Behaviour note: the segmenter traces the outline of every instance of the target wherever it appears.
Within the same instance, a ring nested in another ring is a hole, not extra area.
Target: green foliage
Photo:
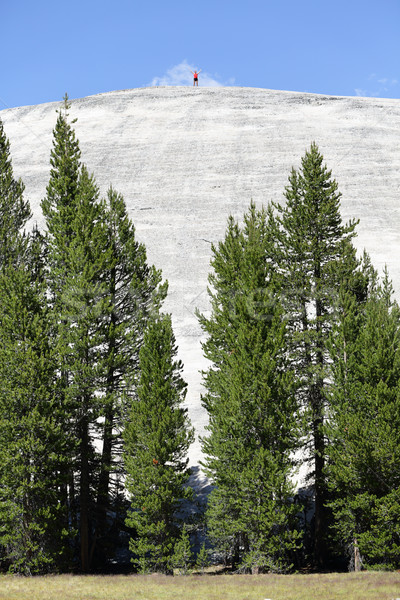
[[[133,530],[130,545],[135,565],[142,571],[187,572],[193,560],[188,531],[182,523],[182,504],[191,498],[187,452],[194,436],[183,404],[186,392],[169,317],[159,313],[168,288],[159,271],[147,264],[145,247],[138,243],[122,196],[111,188],[103,202],[93,177],[81,163],[80,149],[68,117],[69,104],[66,96],[54,130],[50,177],[42,207],[47,226],[46,239],[35,229],[29,236],[22,231],[31,215],[22,182],[14,179],[8,141],[0,121],[0,566],[26,575],[70,568],[71,560],[84,571],[103,565],[114,550],[110,540],[121,504],[121,482],[126,474],[131,507],[126,523]],[[241,570],[286,572],[300,543],[292,483],[300,441],[309,451],[315,495],[314,558],[317,565],[326,565],[328,524],[337,548],[351,552],[357,544],[366,568],[398,568],[400,564],[400,352],[400,309],[394,301],[387,272],[381,286],[367,256],[358,261],[353,244],[356,222],[342,225],[338,187],[315,143],[292,172],[285,192],[286,204],[258,212],[252,203],[241,227],[230,217],[225,239],[212,249],[210,284],[211,316],[197,315],[206,338],[202,348],[211,366],[203,373],[206,392],[202,400],[209,416],[208,435],[203,439],[204,469],[214,485],[207,507],[207,529],[216,551]],[[203,572],[209,558],[204,543],[196,560]]]
[[[110,257],[103,275],[102,283],[110,303],[105,320],[105,334],[106,342],[103,352],[106,370],[106,380],[104,388],[106,425],[109,418],[113,427],[120,433],[129,408],[127,397],[134,397],[134,389],[131,384],[138,371],[139,353],[148,319],[152,315],[157,315],[167,292],[167,282],[161,283],[161,272],[148,265],[145,246],[136,240],[134,225],[128,216],[124,198],[111,187],[107,194],[104,213],[106,244]],[[121,436],[113,436],[113,445],[118,445],[117,456],[121,454]]]
[[[83,571],[89,570],[95,562],[97,566],[105,566],[112,543],[110,537],[115,529],[115,515],[121,508],[121,480],[123,473],[121,462],[121,433],[134,393],[134,383],[138,365],[138,356],[147,320],[153,311],[157,312],[166,293],[167,285],[161,283],[161,272],[147,265],[145,248],[135,240],[134,228],[128,216],[123,198],[110,187],[106,201],[99,200],[99,192],[93,177],[81,163],[79,144],[68,118],[69,100],[65,98],[64,109],[59,111],[54,133],[50,178],[42,205],[47,227],[46,250],[47,274],[59,375],[69,439],[69,457],[65,473],[64,502],[69,508],[67,529],[79,526],[79,563]]]
[[[174,569],[177,569],[180,575],[188,575],[191,567],[193,564],[193,554],[191,549],[190,536],[184,523],[181,531],[181,535],[179,539],[175,542],[174,548],[174,552],[171,560],[171,564]]]
[[[42,261],[43,247],[41,236],[35,231],[29,238],[21,231],[30,216],[29,204],[23,199],[24,185],[14,179],[9,152],[9,144],[0,121],[0,396],[0,543],[3,568],[8,567],[14,572],[27,574],[42,572],[52,568],[59,557],[62,538],[62,508],[59,503],[58,488],[60,481],[59,475],[65,449],[63,432],[60,426],[60,399],[57,393],[55,359],[51,344],[52,334],[46,303]]]
[[[315,504],[313,556],[315,563],[321,567],[327,559],[326,531],[329,515],[325,508],[327,492],[324,470],[326,458],[326,448],[324,428],[327,406],[327,392],[331,378],[331,364],[328,350],[329,336],[337,318],[335,309],[339,289],[344,278],[352,285],[357,276],[358,263],[352,243],[356,223],[342,224],[340,213],[340,195],[336,181],[331,176],[316,145],[312,144],[302,159],[299,171],[293,169],[285,192],[286,202],[284,206],[276,205],[279,228],[278,236],[281,255],[279,266],[284,293],[284,305],[288,316],[289,344],[289,357],[296,376],[297,396],[303,407],[307,424],[304,431],[306,444],[309,449],[313,466],[311,474],[313,481]]]
[[[177,351],[169,315],[150,320],[139,355],[139,376],[137,388],[137,400],[132,403],[129,419],[124,436],[125,443],[124,454],[127,476],[127,488],[131,496],[131,512],[125,523],[136,531],[136,536],[131,539],[130,547],[134,555],[133,561],[143,573],[148,570],[170,572],[171,559],[178,534],[177,523],[177,513],[184,499],[191,499],[191,489],[186,487],[189,474],[186,455],[194,434],[189,425],[186,409],[182,407],[186,392],[186,385],[181,376],[182,363],[174,359]]]
[[[86,571],[90,568],[89,547],[90,543],[91,513],[94,503],[93,490],[96,479],[97,462],[93,436],[96,431],[96,424],[101,415],[102,399],[100,394],[104,368],[102,360],[102,350],[104,342],[105,318],[110,309],[110,300],[103,282],[104,275],[111,261],[111,250],[107,244],[107,230],[104,217],[105,206],[99,200],[99,193],[93,178],[79,161],[80,153],[73,129],[67,120],[67,115],[59,111],[51,156],[51,172],[46,196],[41,205],[46,218],[49,268],[48,279],[52,297],[55,342],[65,411],[64,418],[68,428],[70,456],[68,470],[65,474],[69,497],[64,500],[70,507],[75,507],[69,518],[69,524],[77,524],[79,510],[80,549],[80,562],[82,570]]]
[[[15,264],[20,262],[23,252],[23,229],[31,215],[29,204],[23,197],[24,187],[22,181],[14,179],[12,164],[10,156],[10,144],[5,134],[2,122],[0,121],[0,267],[3,268],[8,264]]]
[[[328,474],[333,496],[331,508],[335,517],[334,529],[336,538],[343,547],[352,547],[356,538],[365,565],[377,563],[391,565],[400,565],[400,481],[398,467],[400,456],[400,345],[400,311],[397,305],[391,298],[391,287],[386,273],[381,287],[374,284],[362,310],[357,310],[354,303],[348,301],[341,320],[333,333],[333,343],[335,383],[332,389],[332,401],[333,413],[329,432],[330,440]]]
[[[26,574],[40,573],[54,567],[62,552],[62,507],[59,502],[60,466],[64,461],[65,440],[60,421],[60,399],[57,393],[54,355],[49,343],[50,329],[43,288],[30,280],[30,273],[20,267],[3,273],[0,282],[0,347],[0,524],[0,544],[3,548],[4,564],[9,564],[11,571]]]
[[[291,502],[293,490],[289,477],[293,474],[292,453],[298,441],[299,424],[292,374],[286,363],[286,324],[279,298],[279,288],[275,273],[274,221],[271,212],[257,212],[252,204],[242,230],[230,217],[225,240],[213,249],[212,264],[214,271],[210,276],[212,313],[210,318],[199,315],[201,326],[208,336],[203,346],[205,355],[213,364],[203,376],[208,393],[202,398],[209,415],[209,436],[203,439],[203,449],[206,455],[205,472],[216,486],[209,499],[207,514],[208,532],[217,550],[229,556],[234,563],[244,562],[251,556],[260,567],[276,570],[288,568],[288,552],[296,547],[298,536],[294,524],[296,509]]]
[[[57,121],[53,134],[53,147],[50,160],[51,167],[49,183],[46,190],[46,195],[41,204],[43,213],[46,218],[46,223],[50,236],[50,247],[54,252],[53,261],[58,257],[61,259],[64,251],[67,251],[70,240],[71,231],[70,226],[75,217],[75,200],[78,194],[81,152],[72,127],[68,120],[69,100],[66,96],[64,104],[64,111],[59,110]],[[61,267],[61,260],[57,263]]]
[[[145,247],[136,241],[134,225],[129,218],[123,197],[112,188],[109,188],[105,205],[104,217],[106,230],[107,246],[112,255],[103,274],[102,284],[109,299],[109,308],[104,312],[102,356],[104,375],[102,385],[102,405],[100,409],[104,421],[99,434],[103,442],[97,490],[96,509],[96,537],[102,539],[103,549],[98,542],[96,559],[99,564],[105,560],[104,552],[113,553],[111,537],[116,528],[115,520],[110,516],[117,510],[116,503],[120,502],[118,496],[120,490],[118,483],[124,475],[124,467],[122,458],[122,434],[124,423],[128,417],[130,406],[135,397],[135,386],[133,382],[138,372],[138,357],[147,321],[151,314],[157,314],[167,291],[167,283],[161,283],[161,272],[148,265]]]
[[[205,570],[211,563],[208,550],[207,550],[205,542],[204,541],[197,555],[195,565],[197,569],[201,571],[203,574]]]

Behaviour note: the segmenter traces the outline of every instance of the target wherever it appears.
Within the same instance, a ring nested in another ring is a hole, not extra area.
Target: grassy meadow
[[[0,577],[0,600],[170,600],[315,600],[390,600],[400,598],[400,573],[374,572],[360,573],[300,575],[202,575],[166,577],[161,575],[99,576],[54,576],[25,578],[6,575]]]

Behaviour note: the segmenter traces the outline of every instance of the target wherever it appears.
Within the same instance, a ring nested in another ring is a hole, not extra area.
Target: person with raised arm
[[[193,86],[197,85],[198,87],[198,75],[201,71],[201,69],[199,70],[191,71],[194,77]]]

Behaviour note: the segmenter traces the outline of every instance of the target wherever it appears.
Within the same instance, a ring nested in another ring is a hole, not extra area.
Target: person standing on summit
[[[201,71],[201,69],[199,70],[191,71],[194,77],[193,86],[197,85],[198,87],[198,75]]]

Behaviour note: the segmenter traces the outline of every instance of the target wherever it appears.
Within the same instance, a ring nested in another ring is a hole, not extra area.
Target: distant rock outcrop
[[[169,294],[165,309],[172,313],[174,328],[189,387],[187,400],[192,421],[200,434],[204,433],[206,416],[200,404],[201,382],[200,369],[206,367],[200,344],[201,332],[194,314],[195,307],[205,312],[208,307],[206,290],[211,244],[223,238],[229,213],[240,219],[252,200],[259,204],[281,199],[292,166],[298,167],[305,150],[313,140],[317,143],[342,192],[343,219],[360,218],[356,247],[370,251],[374,265],[380,269],[387,263],[396,290],[400,290],[400,263],[397,255],[400,248],[400,100],[336,97],[248,88],[205,88],[165,87],[118,91],[72,101],[70,116],[78,119],[75,127],[82,151],[82,160],[94,174],[103,194],[110,184],[123,194],[140,240],[146,244],[149,260],[162,270],[169,283]],[[15,175],[23,178],[36,222],[43,225],[39,202],[44,195],[49,173],[49,157],[57,108],[62,102],[2,110],[0,116],[10,141]],[[191,461],[196,464],[201,448],[197,442],[192,448]]]

